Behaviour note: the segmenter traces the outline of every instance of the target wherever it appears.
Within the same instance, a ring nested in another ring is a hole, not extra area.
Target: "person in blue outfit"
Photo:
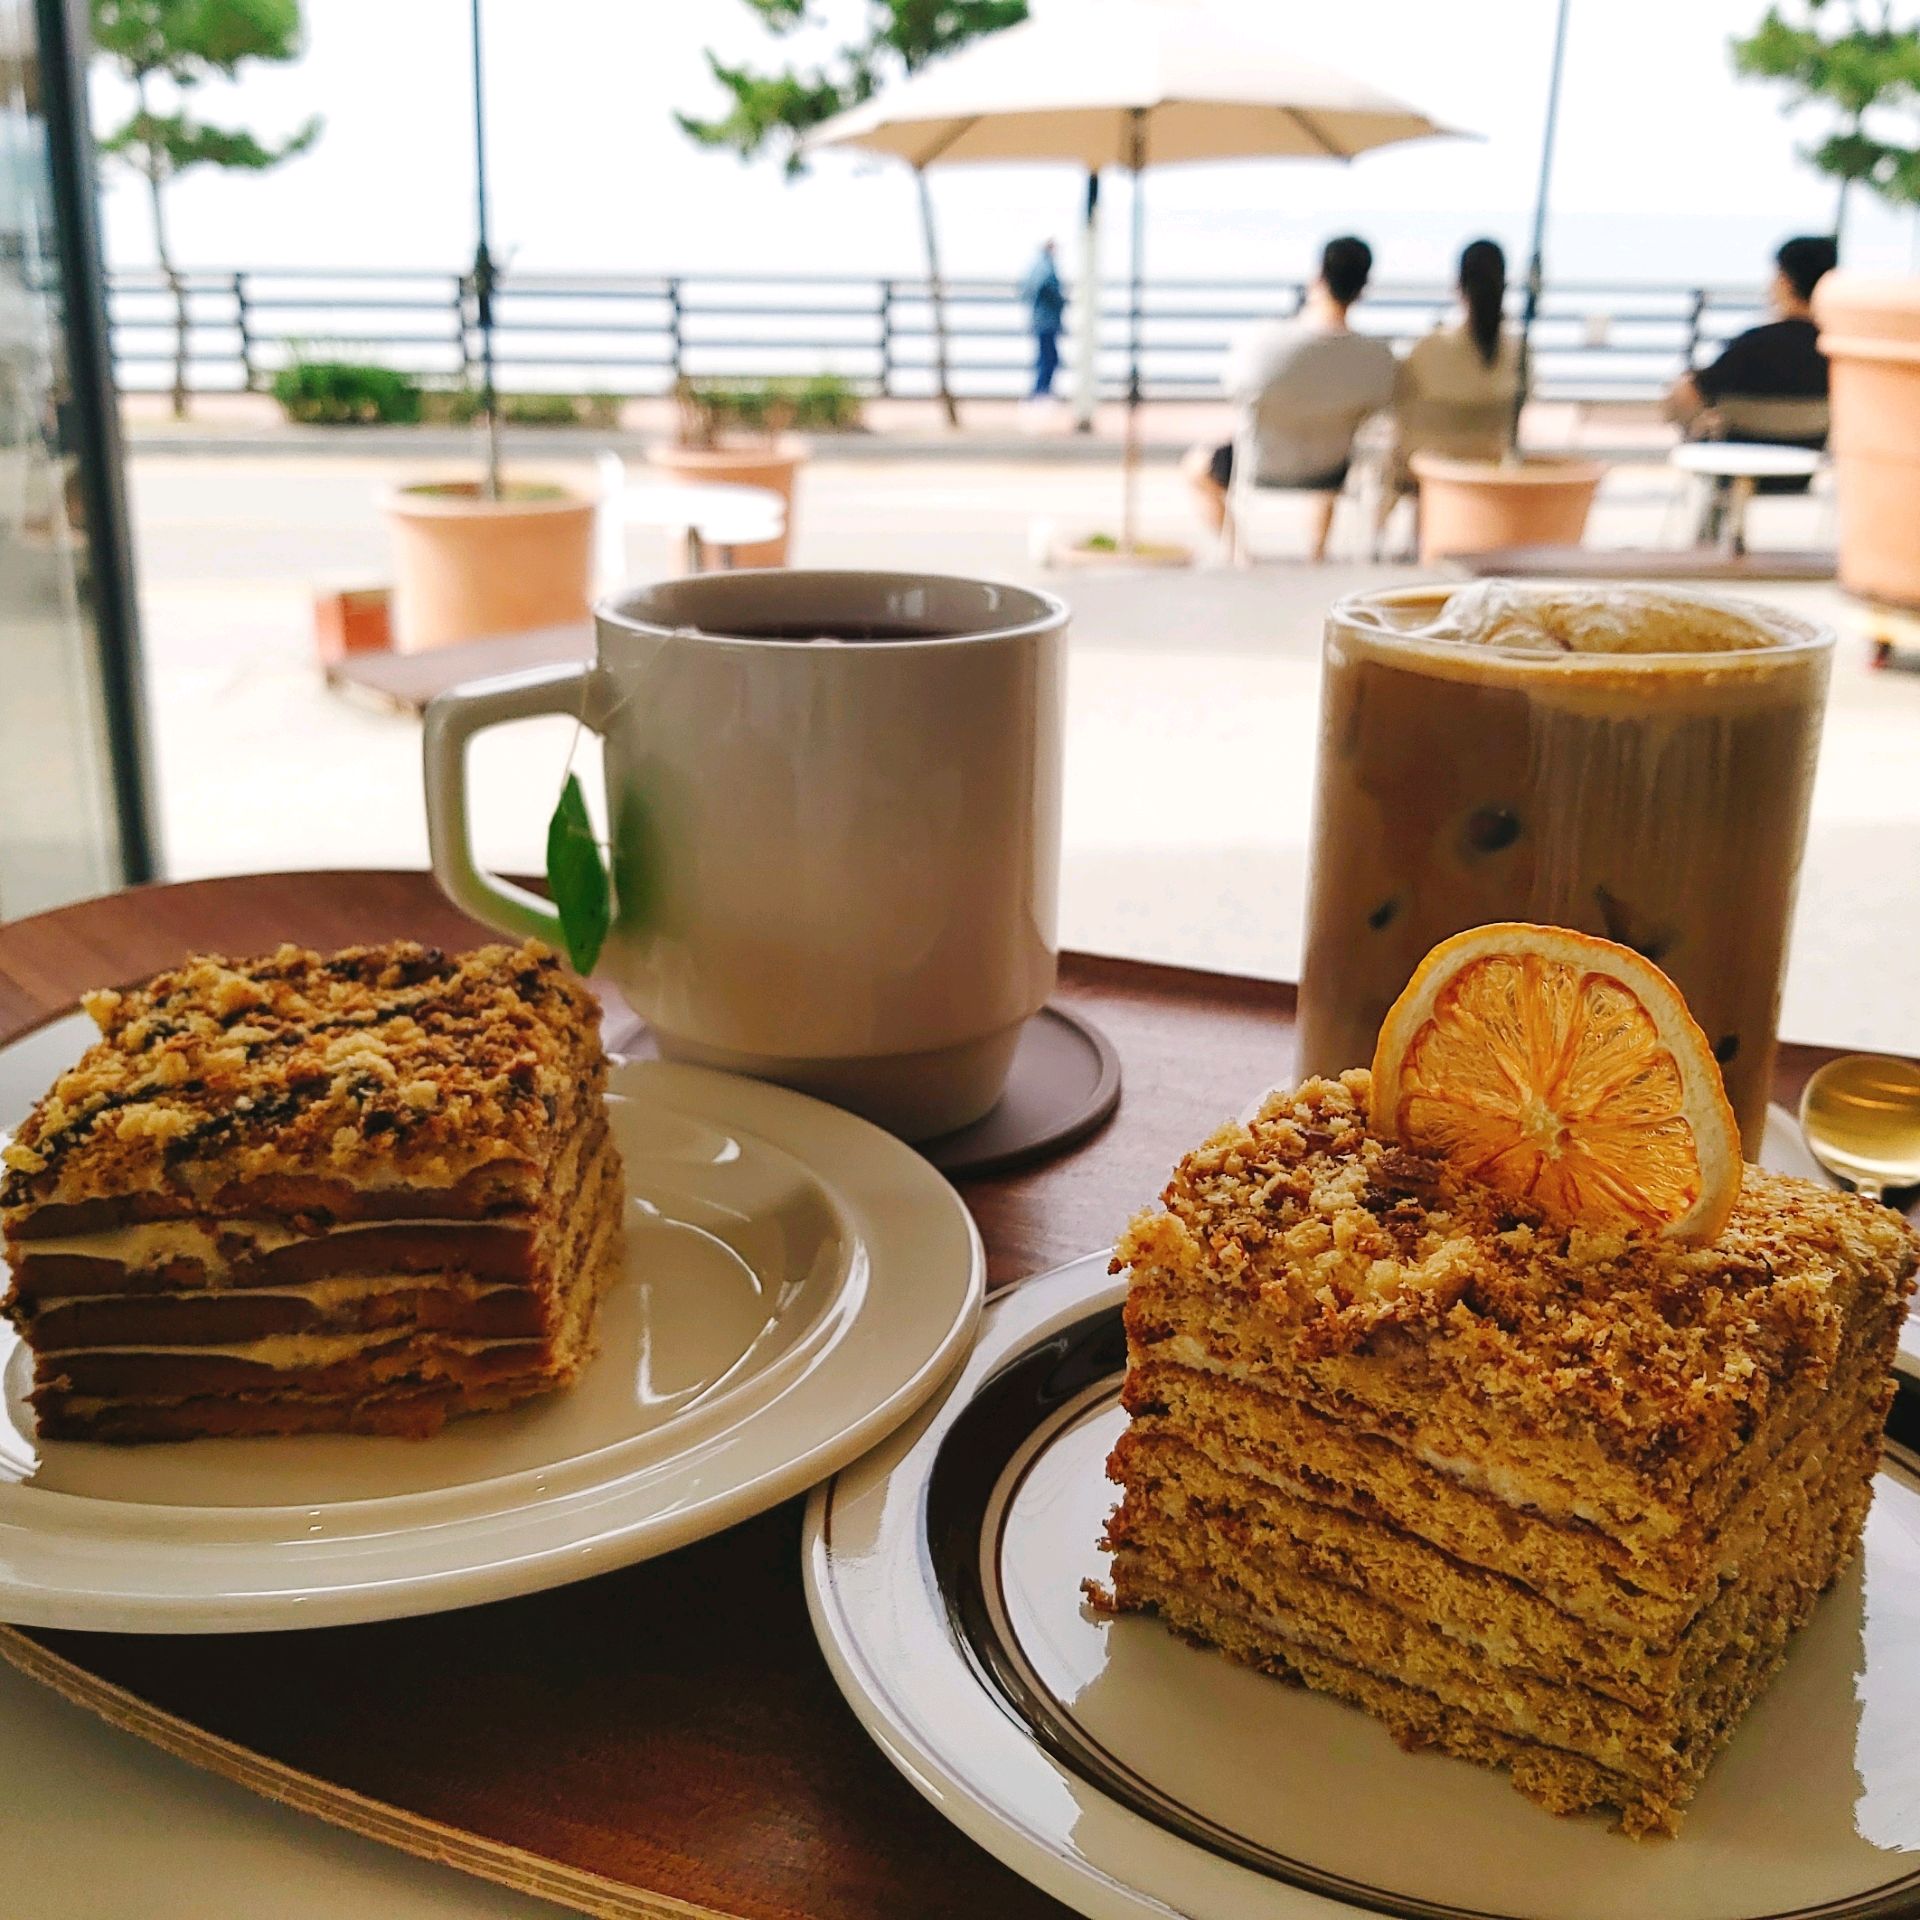
[[[1035,375],[1032,396],[1035,400],[1051,398],[1060,359],[1059,343],[1067,300],[1057,268],[1053,241],[1044,242],[1038,256],[1022,283],[1019,295],[1028,308],[1036,350]]]

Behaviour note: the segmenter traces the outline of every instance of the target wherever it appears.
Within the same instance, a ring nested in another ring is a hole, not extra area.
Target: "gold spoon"
[[[1801,1098],[1798,1118],[1809,1149],[1820,1164],[1868,1198],[1881,1199],[1885,1188],[1920,1184],[1920,1064],[1903,1059],[1866,1055],[1847,1055],[1825,1064],[1809,1079]]]

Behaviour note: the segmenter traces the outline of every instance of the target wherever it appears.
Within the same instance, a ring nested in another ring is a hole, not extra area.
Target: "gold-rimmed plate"
[[[1178,1914],[1197,1920],[1307,1920],[1355,1910],[1430,1920],[1812,1920],[1873,1920],[1920,1911],[1920,1481],[1913,1455],[1888,1446],[1862,1556],[1823,1600],[1773,1682],[1714,1765],[1675,1841],[1633,1842],[1596,1817],[1560,1820],[1522,1799],[1500,1775],[1444,1756],[1402,1753],[1383,1726],[1335,1700],[1286,1687],[1133,1615],[1116,1620],[1086,1605],[1080,1583],[1106,1575],[1098,1538],[1115,1496],[1102,1465],[1120,1429],[1121,1289],[1100,1254],[1016,1290],[989,1306],[975,1351],[948,1396],[812,1497],[804,1567],[815,1629],[843,1692],[885,1753],[934,1804],[1007,1864],[1095,1920]]]

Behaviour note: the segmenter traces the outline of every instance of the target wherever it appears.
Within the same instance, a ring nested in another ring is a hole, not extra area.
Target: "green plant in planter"
[[[564,486],[548,482],[521,482],[502,483],[498,496],[500,500],[516,503],[533,503],[565,500],[571,497]],[[485,493],[482,483],[471,481],[448,481],[416,484],[405,488],[406,493],[432,498],[461,499],[481,499]]]
[[[798,382],[786,383],[790,390],[795,426],[815,431],[847,431],[859,428],[863,422],[864,398],[856,384],[844,375],[823,371]]]
[[[824,431],[843,430],[859,426],[864,402],[858,388],[843,375],[824,372],[802,379],[681,381],[675,389],[681,445],[711,449],[732,433],[752,440],[771,440],[793,427]]]
[[[307,424],[341,425],[362,424],[414,424],[421,418],[423,394],[419,383],[411,375],[388,367],[339,361],[295,359],[274,376],[272,392],[289,421]]]
[[[674,388],[680,443],[693,448],[711,448],[721,443],[731,432],[752,439],[770,439],[778,429],[773,423],[771,387],[767,384],[742,381],[696,382],[683,378]]]

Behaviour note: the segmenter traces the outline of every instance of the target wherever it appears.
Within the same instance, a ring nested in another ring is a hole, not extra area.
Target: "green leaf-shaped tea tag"
[[[592,972],[610,927],[611,899],[607,871],[594,835],[578,777],[569,773],[549,825],[546,860],[548,886],[560,918],[565,943],[574,969],[583,976]]]

